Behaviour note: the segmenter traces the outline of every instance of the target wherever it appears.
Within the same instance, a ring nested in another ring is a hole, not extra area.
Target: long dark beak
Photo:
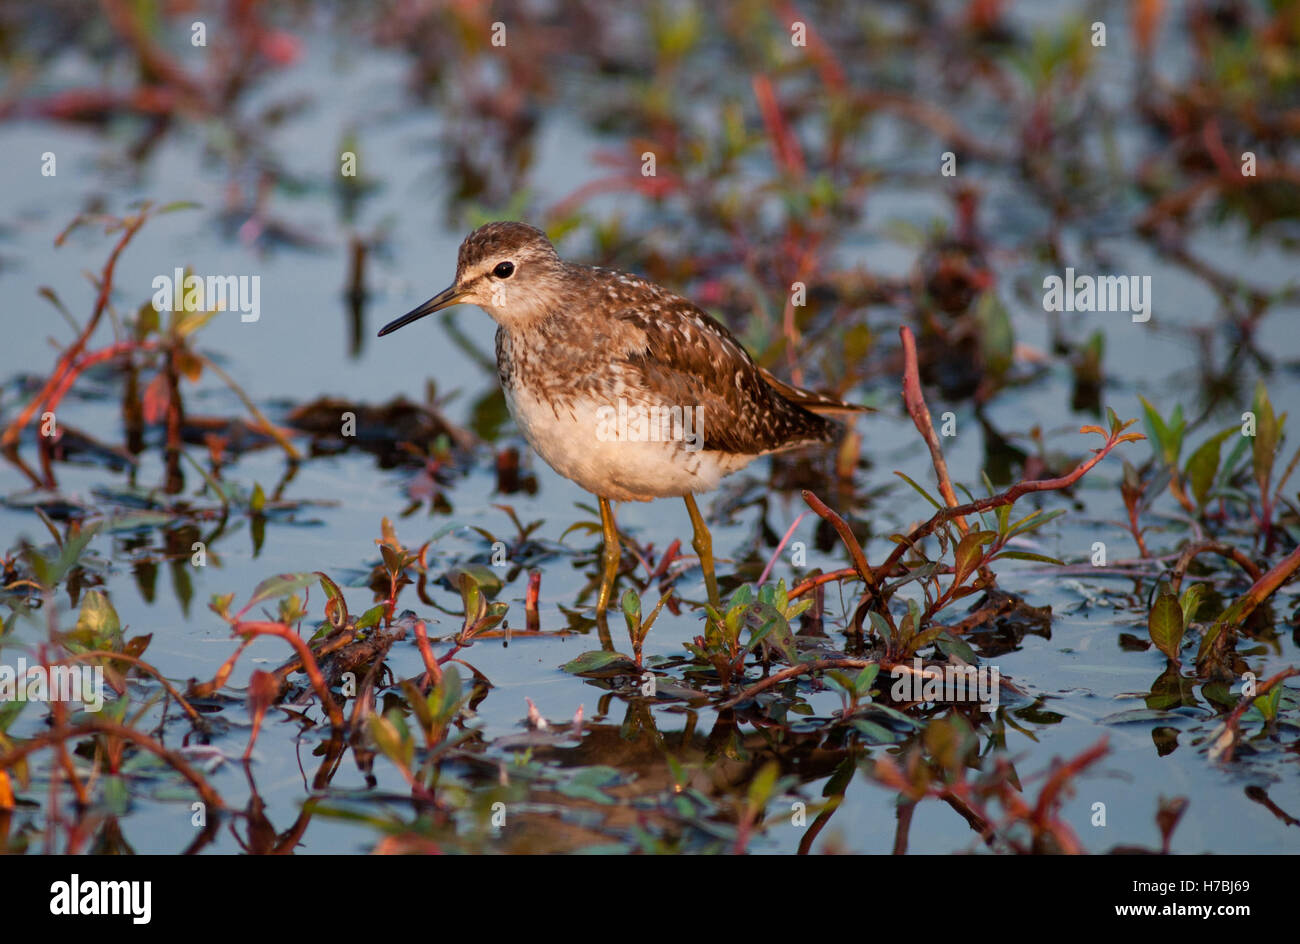
[[[428,315],[458,303],[463,294],[453,285],[411,311],[384,326],[378,334],[380,338]]]

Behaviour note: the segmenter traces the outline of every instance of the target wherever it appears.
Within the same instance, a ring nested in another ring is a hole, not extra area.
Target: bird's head
[[[505,327],[522,327],[556,310],[562,297],[564,265],[543,230],[521,222],[501,221],[486,224],[470,233],[459,247],[455,283],[417,308],[386,325],[378,334],[383,336],[436,311],[461,303],[476,304]]]

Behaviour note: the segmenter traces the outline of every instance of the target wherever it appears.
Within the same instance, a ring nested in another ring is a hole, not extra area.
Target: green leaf
[[[403,553],[399,549],[387,544],[381,544],[379,546],[384,567],[388,573],[394,575],[402,572],[405,568],[406,564]]]
[[[1261,493],[1266,493],[1269,489],[1271,474],[1279,439],[1280,424],[1275,414],[1263,381],[1257,381],[1252,409],[1256,419],[1256,434],[1253,444],[1253,468],[1256,481],[1259,485]]]
[[[576,675],[598,675],[602,676],[632,674],[638,671],[635,662],[630,658],[620,653],[603,650],[597,650],[584,653],[563,665],[561,670]]]
[[[765,764],[751,782],[748,792],[748,798],[751,808],[757,810],[763,810],[772,797],[780,770],[778,763],[773,760]]]
[[[1110,435],[1115,436],[1121,431],[1124,425],[1112,407],[1106,406],[1107,419],[1109,424]]]
[[[614,784],[621,779],[621,775],[616,769],[605,766],[594,766],[581,768],[571,779],[558,783],[556,788],[559,793],[577,799],[582,799],[604,805],[615,803],[614,799],[600,789],[603,786]]]
[[[922,724],[899,710],[883,704],[870,704],[863,710],[862,714],[868,717],[882,717],[890,720],[909,730],[916,730],[922,728]]]
[[[357,620],[354,626],[356,630],[366,629],[379,624],[383,618],[387,608],[386,604],[379,604],[366,610]]]
[[[1179,649],[1184,630],[1183,611],[1177,598],[1167,590],[1163,590],[1158,596],[1149,616],[1148,627],[1150,637],[1155,645],[1174,663],[1179,663]]]
[[[105,776],[103,783],[103,802],[109,813],[115,816],[125,816],[129,809],[130,803],[130,794],[124,777],[118,774]]]
[[[852,727],[857,730],[867,744],[874,745],[892,744],[903,739],[905,735],[894,732],[874,722],[864,719],[854,719],[851,723]]]
[[[1233,446],[1228,455],[1221,464],[1217,480],[1213,489],[1220,491],[1226,488],[1245,458],[1247,453],[1253,448],[1253,438],[1242,435],[1234,437]]]
[[[76,626],[77,633],[87,633],[95,642],[97,648],[111,648],[100,643],[109,643],[120,634],[121,627],[118,615],[105,592],[100,589],[92,589],[84,592]]]
[[[872,609],[868,614],[869,619],[872,625],[872,629],[879,638],[888,644],[892,641],[893,634],[888,623],[880,613]]]
[[[442,680],[428,695],[426,702],[434,719],[440,723],[450,721],[458,711],[463,700],[461,679],[459,673],[453,669],[443,672]]]
[[[1253,703],[1267,721],[1272,722],[1276,721],[1281,697],[1284,687],[1278,684],[1264,694],[1257,697]]]
[[[1227,612],[1204,631],[1198,648],[1196,662],[1200,663],[1209,655],[1217,639],[1222,633],[1226,626],[1225,619]]]
[[[346,626],[349,614],[345,599],[337,583],[322,571],[315,571],[315,575],[327,597],[327,606],[326,611],[331,625],[336,629]]]
[[[1046,563],[1063,566],[1064,562],[1062,560],[1045,555],[1028,552],[1016,551],[1002,551],[995,556],[992,560],[1011,559],[1015,559]]]
[[[77,563],[82,553],[89,542],[101,528],[103,522],[99,521],[92,524],[84,526],[64,543],[60,556],[53,566],[53,580],[56,582],[62,579]]]
[[[1205,591],[1205,585],[1200,583],[1192,583],[1182,593],[1179,601],[1182,612],[1184,628],[1190,625],[1200,607]]]
[[[452,587],[459,587],[462,575],[468,575],[484,594],[491,595],[500,590],[503,585],[502,577],[492,568],[485,565],[473,563],[465,563],[452,568],[447,571],[445,577]]]
[[[250,510],[253,515],[258,515],[262,514],[265,506],[266,498],[265,493],[260,483],[255,483],[249,504]]]
[[[629,588],[622,597],[621,605],[630,638],[635,640],[641,625],[641,600],[639,594]]]
[[[877,664],[873,664],[862,669],[854,680],[853,685],[854,693],[859,697],[863,697],[869,693],[878,675],[880,666]]]
[[[972,530],[962,537],[954,552],[954,585],[960,585],[978,566],[983,556],[983,546],[997,540],[998,534],[992,531]]]
[[[1013,524],[1006,535],[1010,537],[1038,529],[1066,513],[1066,509],[1058,509],[1045,513],[1040,509]]]
[[[210,599],[209,608],[224,620],[230,620],[229,608],[233,601],[235,594],[232,592],[227,594],[221,595],[214,594]]]
[[[973,665],[978,662],[978,657],[970,645],[960,638],[945,630],[935,640],[935,644],[939,652],[946,657],[954,654],[968,664]]]
[[[168,202],[160,206],[154,211],[154,215],[161,215],[183,210],[201,208],[202,204],[194,201],[182,200]]]
[[[856,695],[855,682],[846,672],[835,669],[828,669],[824,674],[825,679],[833,688],[837,689],[847,695]]]
[[[900,471],[894,473],[905,481],[937,509],[942,510],[944,506],[942,505],[928,493],[917,483],[905,474]]]
[[[382,716],[376,713],[369,716],[369,730],[381,752],[398,766],[409,768],[414,755],[414,744],[400,710],[393,708]]]
[[[1224,441],[1238,431],[1238,427],[1233,426],[1211,437],[1201,444],[1188,460],[1184,472],[1184,476],[1190,484],[1192,493],[1198,505],[1203,508],[1211,494],[1221,458],[1221,448]]]
[[[977,304],[975,318],[981,329],[981,352],[983,356],[984,368],[994,379],[1001,380],[1012,366],[1014,353],[1014,335],[1010,318],[1007,310],[994,291],[985,291]]]
[[[907,612],[899,625],[899,638],[900,644],[907,647],[909,651],[915,651],[910,644],[913,637],[919,629],[921,620],[921,614],[918,602],[910,598],[907,602]]]
[[[1175,407],[1168,424],[1164,422],[1152,404],[1144,397],[1140,397],[1144,410],[1146,422],[1152,441],[1157,447],[1157,456],[1164,466],[1176,467],[1181,449],[1186,423],[1183,417],[1181,405]]]
[[[5,700],[0,700],[0,734],[6,732],[26,704],[26,700],[7,699]]]
[[[297,572],[280,574],[266,579],[255,588],[253,595],[248,602],[246,609],[250,608],[258,603],[286,596],[308,586],[318,580],[317,574],[313,572]]]
[[[788,663],[795,664],[798,658],[796,643],[788,622],[782,613],[769,603],[756,603],[751,605],[746,619],[751,629],[751,639],[747,647],[752,651],[755,645],[761,642],[779,651]]]
[[[639,631],[639,637],[641,641],[644,641],[654,624],[667,601],[671,598],[673,592],[670,588],[666,593],[663,594],[648,617],[642,619]]]
[[[944,631],[943,627],[932,627],[913,636],[908,647],[911,652],[917,652],[936,641],[939,635]]]

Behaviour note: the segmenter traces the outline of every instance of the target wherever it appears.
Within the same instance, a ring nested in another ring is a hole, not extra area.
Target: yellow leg
[[[710,532],[704,522],[693,495],[687,493],[684,498],[694,531],[692,546],[699,557],[704,575],[709,602],[716,611],[722,608],[717,588]]]
[[[604,567],[597,605],[597,613],[604,613],[609,603],[621,560],[621,547],[611,504],[607,499],[598,496],[604,539],[603,562]]]

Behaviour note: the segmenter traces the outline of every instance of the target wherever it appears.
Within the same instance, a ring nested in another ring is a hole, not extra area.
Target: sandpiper
[[[611,502],[681,496],[687,505],[711,606],[719,607],[710,536],[694,498],[757,457],[832,439],[838,426],[824,417],[867,409],[786,384],[757,365],[727,328],[690,301],[635,275],[562,261],[543,231],[522,222],[492,222],[473,231],[460,245],[454,284],[380,330],[381,337],[434,312],[462,302],[478,305],[497,322],[496,351],[499,378],[511,413],[528,443],[556,471],[598,497],[604,535],[603,572],[596,612],[607,608],[622,553]]]

